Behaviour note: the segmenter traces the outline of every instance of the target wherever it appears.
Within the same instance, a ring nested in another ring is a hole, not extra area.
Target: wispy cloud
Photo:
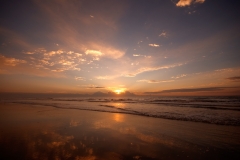
[[[182,7],[189,6],[194,3],[203,3],[206,1],[204,0],[180,0],[180,2],[179,0],[177,4],[176,2],[176,6],[178,7]]]
[[[186,74],[182,74],[180,75],[171,77],[171,78],[176,79],[182,78],[188,76]]]
[[[164,66],[154,67],[146,67],[140,68],[136,71],[131,73],[123,74],[123,76],[128,77],[134,77],[139,74],[146,72],[159,70],[164,69],[168,69],[184,65],[185,64],[187,63],[180,63],[178,64],[168,65]]]
[[[176,89],[164,90],[157,92],[144,92],[147,94],[152,94],[167,93],[176,93],[191,92],[207,92],[216,91],[220,91],[226,89],[233,88],[231,87],[207,87],[205,88],[186,88]]]
[[[120,50],[106,44],[94,43],[88,43],[90,44],[86,44],[89,46],[87,47],[92,49],[88,49],[84,52],[87,54],[94,56],[102,56],[110,58],[115,59],[121,58],[125,53],[124,51]]]
[[[234,82],[239,82],[240,80],[240,76],[236,76],[234,77],[228,77],[227,79]]]
[[[34,54],[34,52],[24,52],[24,54],[28,54],[29,55]]]
[[[17,32],[10,30],[9,29],[0,27],[0,32],[1,36],[5,37],[5,41],[9,43],[5,43],[1,44],[4,46],[11,45],[11,46],[15,45],[21,47],[28,48],[28,49],[33,47],[26,39],[25,37],[20,34],[17,33]]]
[[[75,80],[81,80],[81,81],[85,79],[86,78],[80,77],[75,77]]]
[[[164,30],[160,35],[159,33],[159,37],[167,37],[167,34]]]
[[[144,79],[142,80],[137,80],[137,82],[141,82],[152,83],[163,83],[172,82],[175,80],[148,80]]]
[[[105,89],[105,87],[98,86],[96,85],[91,84],[87,85],[80,85],[83,87],[89,89]]]
[[[125,2],[118,3],[117,7],[114,2],[107,1],[103,1],[101,5],[95,6],[94,5],[88,6],[88,3],[84,2],[76,1],[77,2],[69,1],[44,1],[36,0],[35,3],[41,10],[49,19],[49,26],[55,30],[51,34],[51,38],[57,40],[65,50],[69,49],[69,45],[73,49],[81,53],[84,52],[90,55],[98,55],[104,56],[115,59],[120,57],[125,54],[117,47],[116,42],[114,35],[118,28],[116,21],[123,15],[126,8],[127,7]],[[88,13],[80,11],[79,7],[87,10]],[[104,10],[107,6],[108,10]],[[86,9],[90,8],[90,10]]]

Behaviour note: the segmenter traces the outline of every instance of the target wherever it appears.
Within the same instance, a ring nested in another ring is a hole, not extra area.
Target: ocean
[[[1,94],[0,101],[6,103],[28,104],[36,106],[40,105],[45,106],[49,106],[61,109],[86,110],[102,112],[119,113],[129,114],[141,116],[145,116],[159,118],[176,120],[185,121],[189,121],[222,125],[240,126],[240,97],[223,96],[215,97],[199,97],[195,96],[181,97],[173,97],[151,96],[144,96],[122,97],[97,97],[85,96],[74,94]]]

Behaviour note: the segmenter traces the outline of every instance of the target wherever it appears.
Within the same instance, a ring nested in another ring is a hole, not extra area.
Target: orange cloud
[[[102,54],[102,52],[95,50],[86,50],[85,54],[86,52],[87,56],[89,54],[95,56],[101,56]]]
[[[176,2],[176,6],[181,7],[189,6],[193,3],[203,3],[206,1],[204,0],[180,0],[177,4]]]
[[[161,83],[172,82],[175,80],[167,80],[163,81],[161,80],[148,80],[145,79],[141,80],[137,80],[137,82],[141,82],[152,83]]]
[[[95,56],[102,56],[110,58],[115,59],[121,58],[125,53],[125,52],[107,44],[97,43],[90,42],[92,43],[88,43],[87,45],[89,49],[86,50],[85,53],[88,54]]]
[[[19,64],[26,63],[28,63],[24,60],[22,60],[14,58],[8,58],[4,56],[0,55],[0,60],[1,64],[2,64],[10,66],[15,66]]]

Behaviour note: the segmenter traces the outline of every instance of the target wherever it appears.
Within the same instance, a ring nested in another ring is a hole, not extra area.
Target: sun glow
[[[117,94],[120,94],[124,92],[124,91],[120,89],[117,89],[113,91]]]

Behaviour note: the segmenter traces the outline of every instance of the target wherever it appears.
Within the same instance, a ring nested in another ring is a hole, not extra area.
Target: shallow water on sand
[[[1,104],[0,121],[0,156],[4,159],[87,159],[91,160],[96,159],[240,159],[240,126],[229,126],[199,123],[195,122],[179,121],[133,115],[117,113],[108,113],[67,109],[62,109],[37,105]]]

